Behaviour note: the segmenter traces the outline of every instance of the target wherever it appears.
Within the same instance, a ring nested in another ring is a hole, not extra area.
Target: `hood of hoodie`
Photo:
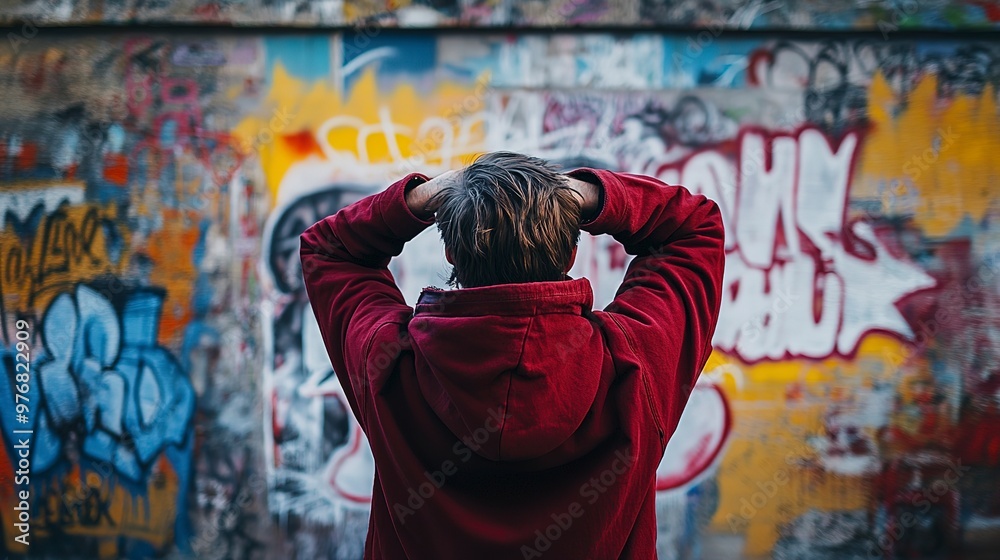
[[[419,364],[417,375],[422,395],[445,425],[479,455],[495,461],[524,461],[545,456],[571,458],[593,445],[592,438],[577,434],[595,405],[601,381],[604,349],[601,332],[592,315],[593,293],[588,279],[582,279],[445,290],[426,288],[421,294],[408,329]]]

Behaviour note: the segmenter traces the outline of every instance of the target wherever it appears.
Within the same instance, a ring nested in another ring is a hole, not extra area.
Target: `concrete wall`
[[[988,551],[1000,544],[1000,337],[999,246],[1000,118],[997,107],[1000,43],[981,38],[870,34],[833,40],[753,36],[711,25],[687,34],[578,32],[570,35],[400,32],[368,25],[336,32],[63,30],[17,21],[0,48],[0,333],[2,344],[0,494],[3,546],[12,556],[102,558],[361,558],[373,470],[370,454],[325,358],[298,274],[297,236],[308,224],[411,170],[439,173],[489,149],[517,149],[573,166],[585,164],[658,176],[719,200],[727,227],[727,291],[714,352],[658,474],[661,558],[937,558],[959,549]],[[423,286],[444,284],[446,268],[436,231],[420,236],[391,266],[410,302]],[[609,302],[628,260],[609,239],[584,237],[574,275],[592,278],[599,306]],[[153,13],[95,3],[64,3],[63,22],[111,21]],[[206,3],[194,2],[185,10],[164,2],[157,18],[198,16]],[[801,11],[820,21],[812,2],[781,3],[774,16]],[[22,438],[30,439],[30,472],[18,474]],[[277,23],[313,19],[272,5]],[[19,523],[21,493],[26,491],[29,548]],[[213,3],[225,14],[257,14],[251,6]],[[38,3],[13,3],[22,15]]]

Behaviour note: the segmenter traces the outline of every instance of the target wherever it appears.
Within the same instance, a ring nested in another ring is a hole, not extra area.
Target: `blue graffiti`
[[[148,289],[134,291],[124,295],[118,309],[105,297],[90,287],[78,284],[74,294],[63,293],[56,297],[45,312],[41,328],[45,352],[34,369],[32,394],[40,396],[41,408],[32,413],[31,424],[14,426],[14,418],[7,414],[0,414],[6,433],[15,428],[35,430],[32,466],[35,472],[44,472],[60,462],[66,432],[83,430],[82,451],[84,456],[130,481],[141,482],[154,460],[167,450],[167,457],[189,463],[191,446],[186,441],[194,411],[195,397],[192,386],[178,362],[156,339],[164,297],[162,292]],[[7,399],[11,392],[9,376],[0,376],[0,399]],[[187,457],[177,457],[177,447],[186,451]],[[189,465],[183,464],[174,466],[185,473]]]

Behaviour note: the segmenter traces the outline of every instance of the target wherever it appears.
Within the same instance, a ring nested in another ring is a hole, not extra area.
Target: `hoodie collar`
[[[545,313],[567,313],[580,314],[591,311],[593,307],[593,293],[588,278],[571,279],[567,276],[565,280],[559,281],[506,284],[481,287],[446,290],[430,287],[424,289],[419,296],[415,309],[415,315],[434,316],[515,315],[535,315]]]

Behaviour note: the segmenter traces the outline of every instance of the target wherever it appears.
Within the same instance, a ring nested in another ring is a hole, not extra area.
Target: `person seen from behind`
[[[583,167],[564,174],[543,160],[507,151],[480,156],[468,167],[432,178],[416,172],[312,225],[301,236],[300,255],[305,284],[329,357],[354,413],[367,436],[375,461],[375,474],[365,559],[655,559],[655,472],[697,378],[709,356],[722,296],[724,233],[720,209],[712,200],[650,177]],[[424,288],[414,309],[407,305],[387,266],[417,234],[436,223],[452,268],[451,289]],[[586,278],[570,279],[581,231],[613,236],[633,258],[611,305],[594,312],[592,287]]]

